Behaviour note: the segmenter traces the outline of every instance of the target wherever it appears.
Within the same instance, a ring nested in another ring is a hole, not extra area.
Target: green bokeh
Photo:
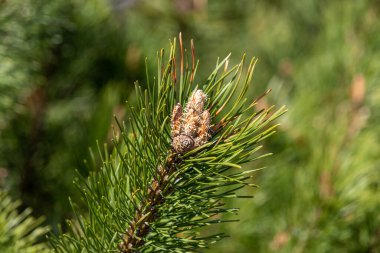
[[[267,1],[167,0],[148,1],[64,0],[46,1],[40,0],[6,1],[0,2],[0,183],[15,196],[20,197],[24,205],[32,207],[36,216],[44,215],[53,228],[72,215],[67,198],[80,199],[72,183],[76,173],[88,174],[84,161],[90,157],[88,146],[96,150],[96,139],[100,143],[109,142],[113,115],[124,118],[123,103],[128,97],[136,79],[145,84],[144,59],[148,56],[149,67],[154,74],[156,51],[167,45],[169,39],[182,32],[185,46],[189,47],[190,38],[194,39],[197,56],[200,60],[199,82],[205,79],[218,57],[223,57],[232,51],[232,59],[238,61],[243,53],[258,57],[251,94],[252,98],[269,88],[273,90],[261,106],[267,104],[286,105],[289,111],[282,119],[279,133],[267,142],[266,149],[276,154],[254,166],[267,166],[254,181],[262,187],[256,191],[246,190],[257,197],[252,200],[238,200],[237,206],[241,206],[240,222],[221,226],[231,237],[218,243],[208,252],[380,252],[380,123],[380,3],[376,1],[328,1],[308,0],[304,1],[276,0]]]

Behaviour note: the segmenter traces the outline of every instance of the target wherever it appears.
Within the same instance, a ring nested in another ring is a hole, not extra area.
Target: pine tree
[[[114,147],[109,154],[107,147],[101,152],[102,166],[100,170],[92,172],[87,179],[81,178],[75,182],[88,209],[88,213],[83,213],[72,204],[77,217],[69,222],[70,233],[51,239],[52,248],[57,252],[197,252],[227,235],[205,231],[211,225],[234,221],[223,214],[237,214],[238,208],[227,206],[225,200],[231,198],[245,198],[251,196],[240,196],[238,190],[246,186],[256,187],[250,179],[257,168],[243,169],[241,165],[269,155],[260,152],[262,140],[274,133],[276,126],[272,122],[284,112],[284,107],[274,112],[273,107],[255,111],[255,106],[259,98],[250,102],[244,97],[251,81],[256,60],[252,58],[245,72],[245,56],[238,65],[228,68],[229,56],[217,63],[215,68],[204,83],[196,84],[195,77],[198,64],[195,59],[195,50],[192,42],[190,57],[179,38],[179,57],[176,53],[176,41],[171,44],[167,63],[163,62],[165,58],[164,49],[158,53],[158,76],[152,79],[147,69],[147,82],[145,91],[137,82],[135,89],[135,103],[127,103],[129,118],[122,123],[116,119],[117,125],[114,130]]]

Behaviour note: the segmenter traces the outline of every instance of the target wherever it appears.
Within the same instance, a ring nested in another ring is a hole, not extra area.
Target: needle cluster
[[[123,253],[140,252],[199,252],[227,235],[220,233],[204,234],[204,228],[220,223],[236,221],[230,217],[238,213],[238,208],[227,205],[225,200],[229,198],[247,198],[252,196],[241,196],[239,189],[246,187],[257,187],[252,181],[253,173],[260,168],[243,167],[240,165],[268,156],[265,152],[260,152],[262,141],[274,133],[276,126],[272,122],[283,113],[283,108],[274,112],[273,107],[260,110],[254,109],[258,99],[250,101],[245,97],[252,76],[255,62],[253,58],[245,69],[245,57],[235,66],[228,68],[229,56],[217,64],[210,76],[200,85],[195,83],[198,64],[195,60],[195,50],[191,43],[191,57],[187,57],[180,37],[179,44],[179,62],[173,43],[166,63],[163,49],[158,55],[158,72],[156,78],[151,79],[148,68],[146,90],[137,84],[133,95],[138,101],[132,105],[127,103],[128,118],[122,123],[116,120],[118,128],[114,134],[114,148],[110,154],[107,148],[101,153],[102,167],[76,183],[82,194],[87,211],[80,210],[73,204],[76,218],[68,223],[71,228],[70,233],[53,239],[52,244],[56,252],[63,253],[104,252],[119,252]],[[184,61],[189,58],[192,62]]]

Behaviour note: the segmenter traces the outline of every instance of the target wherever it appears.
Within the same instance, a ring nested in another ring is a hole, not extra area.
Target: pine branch
[[[130,118],[123,123],[117,122],[119,130],[115,130],[114,150],[110,155],[106,151],[102,157],[103,165],[100,171],[92,173],[88,179],[79,180],[77,184],[88,206],[88,214],[79,215],[70,223],[72,230],[70,234],[53,239],[52,244],[56,252],[195,252],[226,236],[222,234],[207,235],[200,232],[200,228],[233,220],[223,220],[221,214],[229,213],[236,214],[239,209],[227,207],[223,201],[229,198],[247,197],[238,195],[238,190],[246,186],[256,187],[249,180],[255,170],[242,170],[241,164],[255,160],[266,155],[255,155],[262,147],[258,144],[273,133],[276,126],[271,123],[284,112],[283,108],[272,113],[273,108],[257,111],[253,108],[258,101],[248,102],[245,96],[253,74],[255,59],[250,61],[248,70],[244,72],[245,56],[239,64],[228,69],[229,57],[219,62],[204,85],[195,85],[194,80],[198,65],[195,61],[195,51],[192,45],[191,62],[187,62],[187,54],[180,39],[180,63],[176,63],[176,41],[171,46],[168,63],[164,64],[164,49],[158,55],[158,76],[151,81],[147,70],[147,89],[144,90],[136,83],[135,106],[127,104]]]
[[[136,214],[134,220],[129,224],[129,228],[123,237],[123,241],[119,245],[120,250],[124,253],[129,252],[133,252],[133,250],[143,245],[144,243],[144,239],[150,231],[149,223],[150,224],[155,221],[158,217],[158,209],[159,205],[163,204],[166,197],[174,190],[169,184],[169,179],[176,170],[176,167],[179,163],[178,157],[175,155],[171,155],[168,159],[165,165],[158,168],[157,174],[157,178],[153,180],[151,184],[148,189],[147,200],[136,210]]]

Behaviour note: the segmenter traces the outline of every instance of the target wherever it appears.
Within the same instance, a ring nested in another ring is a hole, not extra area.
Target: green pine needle
[[[252,78],[256,58],[249,61],[247,69],[245,56],[238,65],[228,68],[229,56],[220,61],[204,83],[195,83],[194,80],[198,64],[195,60],[195,51],[192,43],[190,62],[185,62],[186,57],[180,37],[180,56],[175,52],[176,40],[171,45],[167,63],[164,63],[165,54],[163,49],[158,54],[158,77],[151,79],[147,69],[147,88],[143,89],[140,85],[136,84],[134,97],[138,100],[133,105],[127,103],[129,118],[122,122],[116,121],[120,132],[115,131],[114,148],[111,154],[102,156],[102,168],[85,179],[79,180],[77,184],[88,207],[88,213],[83,214],[77,209],[75,220],[70,222],[71,233],[52,239],[52,245],[57,252],[196,252],[227,236],[223,234],[204,235],[199,228],[235,220],[224,220],[222,214],[236,214],[239,210],[225,205],[224,200],[228,198],[251,197],[238,195],[238,190],[246,186],[256,186],[248,180],[257,169],[244,170],[241,165],[265,156],[257,153],[260,149],[262,140],[273,134],[276,126],[271,123],[285,112],[284,108],[274,111],[273,107],[258,111],[254,109],[257,101],[248,101],[245,96]],[[208,95],[207,106],[212,118],[211,137],[207,143],[184,154],[178,154],[172,149],[171,126],[170,122],[173,108],[177,103],[184,105],[195,89],[201,89]]]

